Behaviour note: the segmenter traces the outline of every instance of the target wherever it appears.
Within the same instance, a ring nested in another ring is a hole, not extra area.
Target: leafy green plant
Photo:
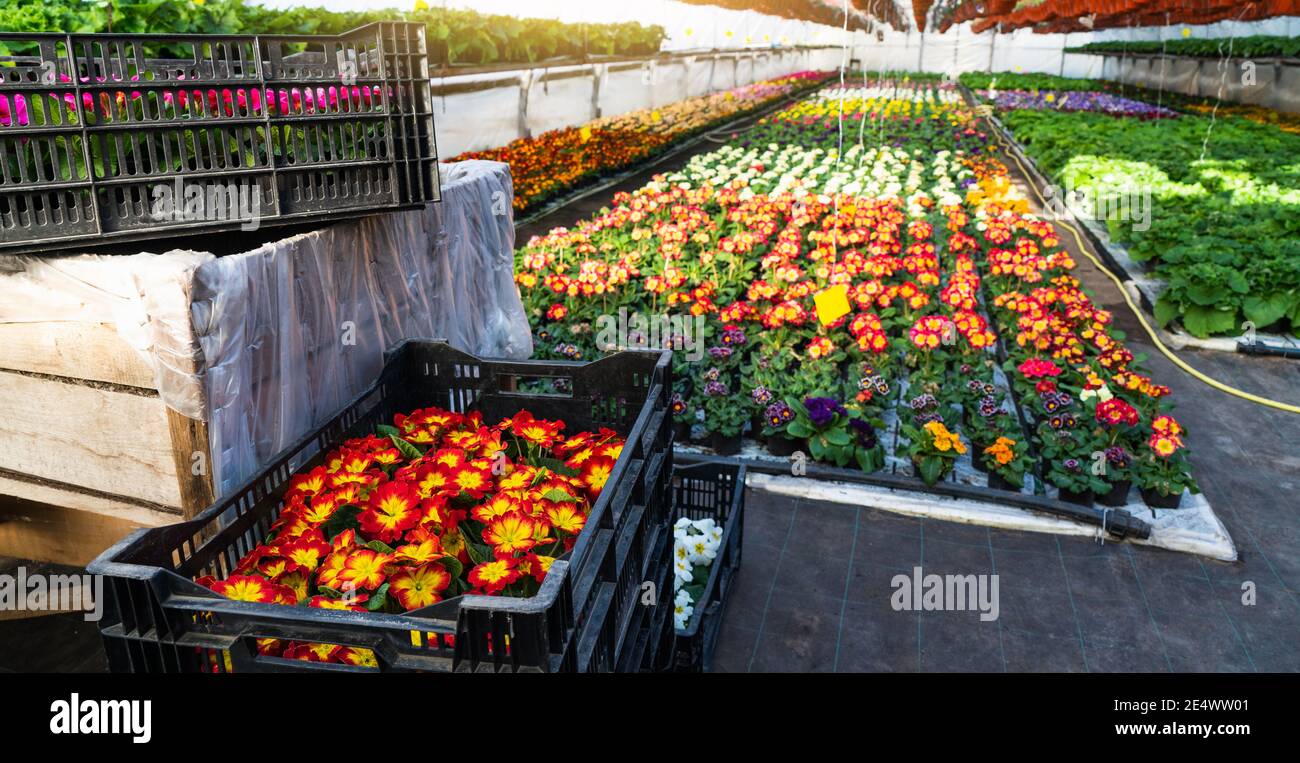
[[[884,464],[883,450],[876,435],[876,428],[884,425],[880,420],[869,421],[862,418],[833,398],[825,397],[809,397],[801,402],[787,399],[786,403],[796,415],[786,426],[786,433],[793,438],[807,440],[810,454],[814,460],[832,463],[841,467],[855,461],[864,472],[870,473],[879,470]]]
[[[425,23],[430,53],[436,62],[455,64],[531,63],[556,57],[579,58],[589,55],[644,55],[657,53],[666,34],[662,26],[645,26],[631,22],[614,24],[570,24],[548,19],[532,19],[437,7],[408,11],[392,9],[358,12],[337,12],[308,7],[272,9],[238,0],[207,0],[203,3],[185,2],[102,0],[53,0],[39,4],[16,0],[0,0],[0,28],[7,32],[223,34],[334,35],[377,21],[408,21]],[[34,52],[28,47],[0,42],[0,55],[29,54]]]
[[[1112,238],[1126,247],[1133,258],[1151,263],[1154,275],[1168,283],[1154,307],[1162,326],[1178,319],[1189,333],[1200,337],[1240,333],[1245,320],[1259,330],[1300,331],[1300,163],[1300,137],[1257,123],[1236,119],[1212,123],[1208,117],[1186,116],[1176,120],[1145,122],[1081,113],[1011,111],[1003,119],[1039,166],[1066,186],[1096,197],[1132,188],[1150,195],[1149,226],[1111,219],[1109,227]]]
[[[1230,54],[1236,57],[1300,57],[1300,38],[1257,35],[1231,38],[1202,39],[1184,39],[1161,41],[1111,41],[1095,42],[1065,49],[1067,53],[1102,53],[1163,54],[1179,56],[1222,58]]]

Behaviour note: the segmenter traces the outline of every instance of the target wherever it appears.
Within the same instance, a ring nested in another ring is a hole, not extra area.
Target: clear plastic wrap
[[[216,491],[220,494],[241,483],[276,453],[310,431],[377,378],[386,351],[406,337],[444,337],[454,346],[483,357],[528,358],[532,353],[532,338],[513,277],[512,187],[508,167],[503,163],[475,161],[442,166],[442,201],[425,209],[376,215],[273,241],[247,252],[219,257],[193,250],[122,256],[86,255],[58,258],[10,258],[0,270],[0,322],[71,321],[113,324],[127,343],[141,352],[155,372],[156,387],[165,404],[187,416],[207,422]]]

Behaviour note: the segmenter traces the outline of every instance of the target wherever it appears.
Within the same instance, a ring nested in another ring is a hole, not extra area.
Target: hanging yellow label
[[[850,307],[847,295],[847,286],[840,284],[826,289],[814,295],[815,308],[818,318],[822,325],[829,325],[850,312]]]

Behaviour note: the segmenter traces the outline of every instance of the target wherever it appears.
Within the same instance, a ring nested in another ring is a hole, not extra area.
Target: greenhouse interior
[[[1300,669],[1300,459],[1287,443],[1300,440],[1300,10],[1298,0],[650,0],[633,4],[575,0],[182,0],[0,2],[0,674],[281,673],[1292,673]],[[1226,734],[1251,732],[1241,685],[1220,709],[1160,707],[1171,722],[1217,718]],[[96,710],[76,696],[40,722],[82,733]],[[1101,729],[1138,716],[1102,700]]]

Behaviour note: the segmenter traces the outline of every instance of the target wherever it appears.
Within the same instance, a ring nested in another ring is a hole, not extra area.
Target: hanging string
[[[1235,28],[1233,28],[1228,37],[1228,48],[1226,57],[1219,59],[1222,72],[1218,89],[1216,93],[1216,101],[1211,113],[1211,119],[1205,134],[1198,163],[1204,161],[1212,131],[1217,121],[1217,112],[1221,104],[1235,41]],[[1241,12],[1233,22],[1239,22],[1241,18],[1250,7],[1244,5]],[[1218,48],[1222,54],[1223,48],[1221,42]]]

